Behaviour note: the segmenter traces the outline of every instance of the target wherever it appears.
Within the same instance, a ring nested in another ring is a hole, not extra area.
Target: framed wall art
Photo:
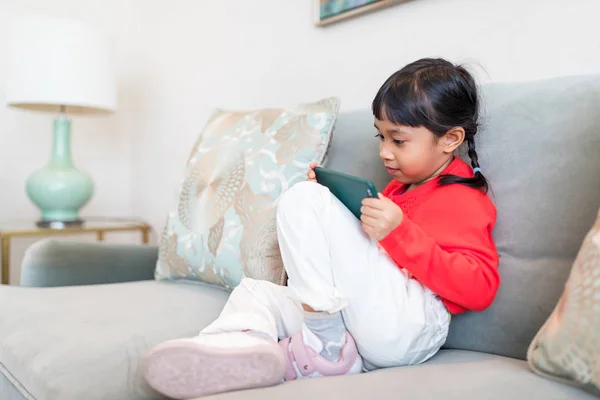
[[[408,0],[311,0],[315,2],[314,6],[315,10],[315,23],[319,26],[325,26],[340,21],[397,4]]]

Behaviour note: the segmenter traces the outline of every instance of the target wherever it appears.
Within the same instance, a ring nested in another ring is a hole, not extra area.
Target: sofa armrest
[[[81,285],[123,282],[145,280],[150,280],[154,278],[154,271],[158,255],[158,246],[153,246],[93,243],[61,241],[49,238],[38,241],[32,245],[26,250],[22,265],[20,282],[22,286],[39,287]]]

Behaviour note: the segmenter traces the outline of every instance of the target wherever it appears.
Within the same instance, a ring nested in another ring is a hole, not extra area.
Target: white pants
[[[331,312],[341,311],[347,328],[354,338],[368,370],[378,368],[421,363],[433,356],[443,344],[447,337],[450,315],[440,299],[416,280],[408,278],[385,252],[363,231],[359,220],[323,186],[309,181],[293,185],[281,198],[277,213],[278,237],[283,260],[289,279],[287,287],[246,278],[233,291],[219,318],[200,333],[213,333],[246,330],[261,332],[276,340],[291,336],[301,328],[303,321],[302,302],[318,311]]]

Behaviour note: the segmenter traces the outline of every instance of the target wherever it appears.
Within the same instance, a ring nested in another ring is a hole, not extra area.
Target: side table
[[[46,228],[38,227],[35,222],[29,221],[0,221],[1,264],[1,271],[2,275],[1,284],[9,284],[10,280],[10,254],[11,238],[15,237],[36,236],[48,236],[82,234],[95,233],[97,241],[104,241],[105,233],[112,232],[137,231],[141,232],[141,242],[146,245],[149,241],[149,236],[152,229],[150,225],[144,222],[135,220],[103,218],[104,219],[93,219],[85,220],[81,225],[69,226],[61,228]]]

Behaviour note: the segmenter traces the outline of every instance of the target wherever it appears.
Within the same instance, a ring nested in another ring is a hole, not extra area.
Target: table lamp
[[[111,43],[108,37],[81,22],[58,18],[44,17],[29,17],[18,20],[9,32],[6,103],[11,107],[57,114],[53,127],[53,140],[50,160],[44,167],[32,173],[26,183],[26,191],[31,201],[42,211],[38,225],[44,227],[59,227],[82,223],[78,212],[90,199],[93,193],[93,182],[89,176],[74,167],[71,155],[71,123],[66,114],[93,114],[114,112],[116,105],[116,80]]]

